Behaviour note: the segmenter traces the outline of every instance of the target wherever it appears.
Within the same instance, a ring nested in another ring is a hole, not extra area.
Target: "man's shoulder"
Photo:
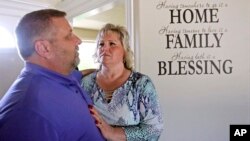
[[[58,140],[58,131],[49,121],[39,114],[34,111],[27,109],[15,109],[17,110],[13,111],[7,115],[0,118],[0,139],[4,137],[7,141],[12,140],[23,140],[30,141],[36,139],[34,140],[40,141],[48,139],[54,139],[55,141]]]

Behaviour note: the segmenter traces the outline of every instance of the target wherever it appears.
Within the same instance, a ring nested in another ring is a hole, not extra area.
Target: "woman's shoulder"
[[[98,72],[95,71],[91,73],[85,76],[84,75],[81,81],[82,86],[83,86],[92,85],[90,84],[97,82],[95,81],[96,77],[96,73]]]
[[[152,79],[147,75],[140,72],[133,71],[130,77],[130,81],[133,82],[131,83],[139,87],[148,85],[152,85],[152,86],[154,85]]]
[[[148,75],[138,72],[133,72],[133,76],[132,79],[133,79],[135,83],[134,83],[137,88],[137,91],[138,89],[140,95],[143,96],[152,96],[156,94],[156,92],[154,84],[150,77]]]
[[[134,71],[132,71],[132,73],[131,77],[137,80],[150,80],[151,82],[151,78],[147,75],[140,72]]]

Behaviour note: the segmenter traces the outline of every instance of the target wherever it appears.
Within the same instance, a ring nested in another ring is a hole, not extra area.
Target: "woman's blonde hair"
[[[127,29],[123,26],[116,25],[109,23],[108,23],[100,30],[97,36],[97,45],[95,53],[93,56],[98,63],[99,57],[97,54],[98,46],[99,46],[98,43],[101,37],[102,37],[106,34],[111,31],[112,32],[116,33],[120,36],[120,40],[124,49],[125,53],[124,60],[123,59],[125,68],[130,69],[128,70],[133,70],[134,68],[134,58],[133,53],[130,47],[129,39],[129,35]]]

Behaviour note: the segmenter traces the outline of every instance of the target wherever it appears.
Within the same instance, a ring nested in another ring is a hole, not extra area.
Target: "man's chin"
[[[78,67],[79,63],[80,65],[80,60],[78,59],[76,59],[74,63],[74,66],[75,68]]]

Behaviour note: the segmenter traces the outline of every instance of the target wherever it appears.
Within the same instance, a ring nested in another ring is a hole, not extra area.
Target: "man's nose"
[[[83,42],[82,41],[79,37],[74,34],[74,35],[76,39],[76,44],[79,45]]]

